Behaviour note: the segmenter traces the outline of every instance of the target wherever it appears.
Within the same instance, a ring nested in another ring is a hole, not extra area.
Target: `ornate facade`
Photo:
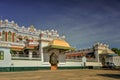
[[[42,57],[43,55],[43,50],[42,48],[47,45],[48,45],[48,43],[54,39],[63,38],[64,38],[64,36],[62,37],[61,38],[56,30],[44,30],[36,29],[32,24],[31,26],[27,28],[23,26],[21,27],[16,23],[13,21],[8,21],[7,19],[3,21],[1,19],[0,21],[0,39],[1,43],[6,43],[10,45],[11,55],[12,53],[12,59],[17,59],[19,58],[20,60],[20,56],[22,59],[23,57],[27,59],[34,59],[32,58],[36,59],[34,58],[40,59],[44,57]]]
[[[58,66],[65,67],[79,67],[83,65],[83,64],[80,60],[80,58],[86,55],[87,59],[91,60],[92,62],[92,63],[87,62],[87,66],[101,66],[101,60],[105,53],[106,54],[114,54],[114,52],[110,50],[108,45],[99,43],[96,44],[91,48],[80,50],[79,50],[72,52],[68,52],[65,56],[65,53],[64,52],[69,49],[73,50],[69,44],[65,41],[65,36],[60,36],[58,32],[55,30],[40,30],[33,27],[35,26],[31,25],[31,26],[27,28],[23,26],[21,27],[16,23],[13,21],[8,21],[7,19],[3,21],[1,19],[0,22],[0,67],[39,67],[46,67],[50,66],[49,59],[51,53],[58,53],[59,57],[58,58],[59,62]],[[72,60],[74,61],[71,61]]]
[[[115,51],[114,53],[110,48],[109,50],[109,45],[101,43],[100,44],[99,42],[95,44],[90,48],[83,49],[75,51],[71,51],[66,54],[66,59],[69,60],[79,60],[80,61],[83,56],[86,56],[88,62],[102,62],[103,57],[104,58],[107,59],[107,56],[110,55],[115,55]],[[107,60],[106,61],[107,63]]]

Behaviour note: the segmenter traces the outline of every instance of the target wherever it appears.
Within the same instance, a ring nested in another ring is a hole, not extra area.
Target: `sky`
[[[58,31],[60,35],[65,35],[66,37],[66,41],[70,43],[70,45],[77,48],[78,49],[80,49],[92,47],[93,44],[97,42],[106,43],[104,44],[109,44],[110,48],[117,47],[115,48],[120,48],[120,0],[0,0],[0,18],[3,20],[7,19],[10,21],[14,20],[19,26],[23,26],[28,27],[31,25],[33,25],[38,29],[45,30],[49,29],[48,30],[54,29]]]

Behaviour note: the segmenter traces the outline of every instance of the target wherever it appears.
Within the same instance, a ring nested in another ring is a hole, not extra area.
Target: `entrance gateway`
[[[51,65],[51,70],[57,70],[58,64],[60,63],[64,63],[65,61],[65,51],[69,50],[73,50],[75,49],[71,47],[65,40],[61,39],[55,39],[49,43],[49,45],[43,48],[44,54],[43,53],[44,57],[44,62],[49,62]]]

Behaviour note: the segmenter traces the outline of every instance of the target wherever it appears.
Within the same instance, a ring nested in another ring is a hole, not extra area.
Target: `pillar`
[[[29,59],[32,59],[32,52],[33,51],[29,50]]]
[[[19,52],[17,52],[16,57],[19,57]]]
[[[12,33],[12,42],[14,42],[14,33]]]
[[[95,54],[95,58],[98,63],[99,61],[99,54],[97,49],[94,54]]]
[[[44,58],[43,55],[44,57],[43,52],[43,47],[42,49],[43,45],[42,47],[42,41],[40,37],[39,46],[39,56],[40,54],[39,58],[40,57],[42,62],[44,62]]]
[[[6,31],[5,36],[5,41],[7,41],[8,33]]]
[[[42,47],[41,49],[41,54],[40,52],[41,57],[41,61],[44,62],[43,51]]]

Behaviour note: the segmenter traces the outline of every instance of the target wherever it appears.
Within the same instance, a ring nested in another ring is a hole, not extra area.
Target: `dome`
[[[56,39],[52,40],[51,42],[49,42],[48,46],[46,46],[43,48],[48,50],[51,49],[55,49],[68,50],[74,50],[76,49],[72,47],[68,44],[70,43],[68,43],[64,40],[60,39]]]
[[[70,47],[69,42],[68,44],[65,40],[59,39],[55,39],[48,44],[50,45],[61,46],[66,47]]]

